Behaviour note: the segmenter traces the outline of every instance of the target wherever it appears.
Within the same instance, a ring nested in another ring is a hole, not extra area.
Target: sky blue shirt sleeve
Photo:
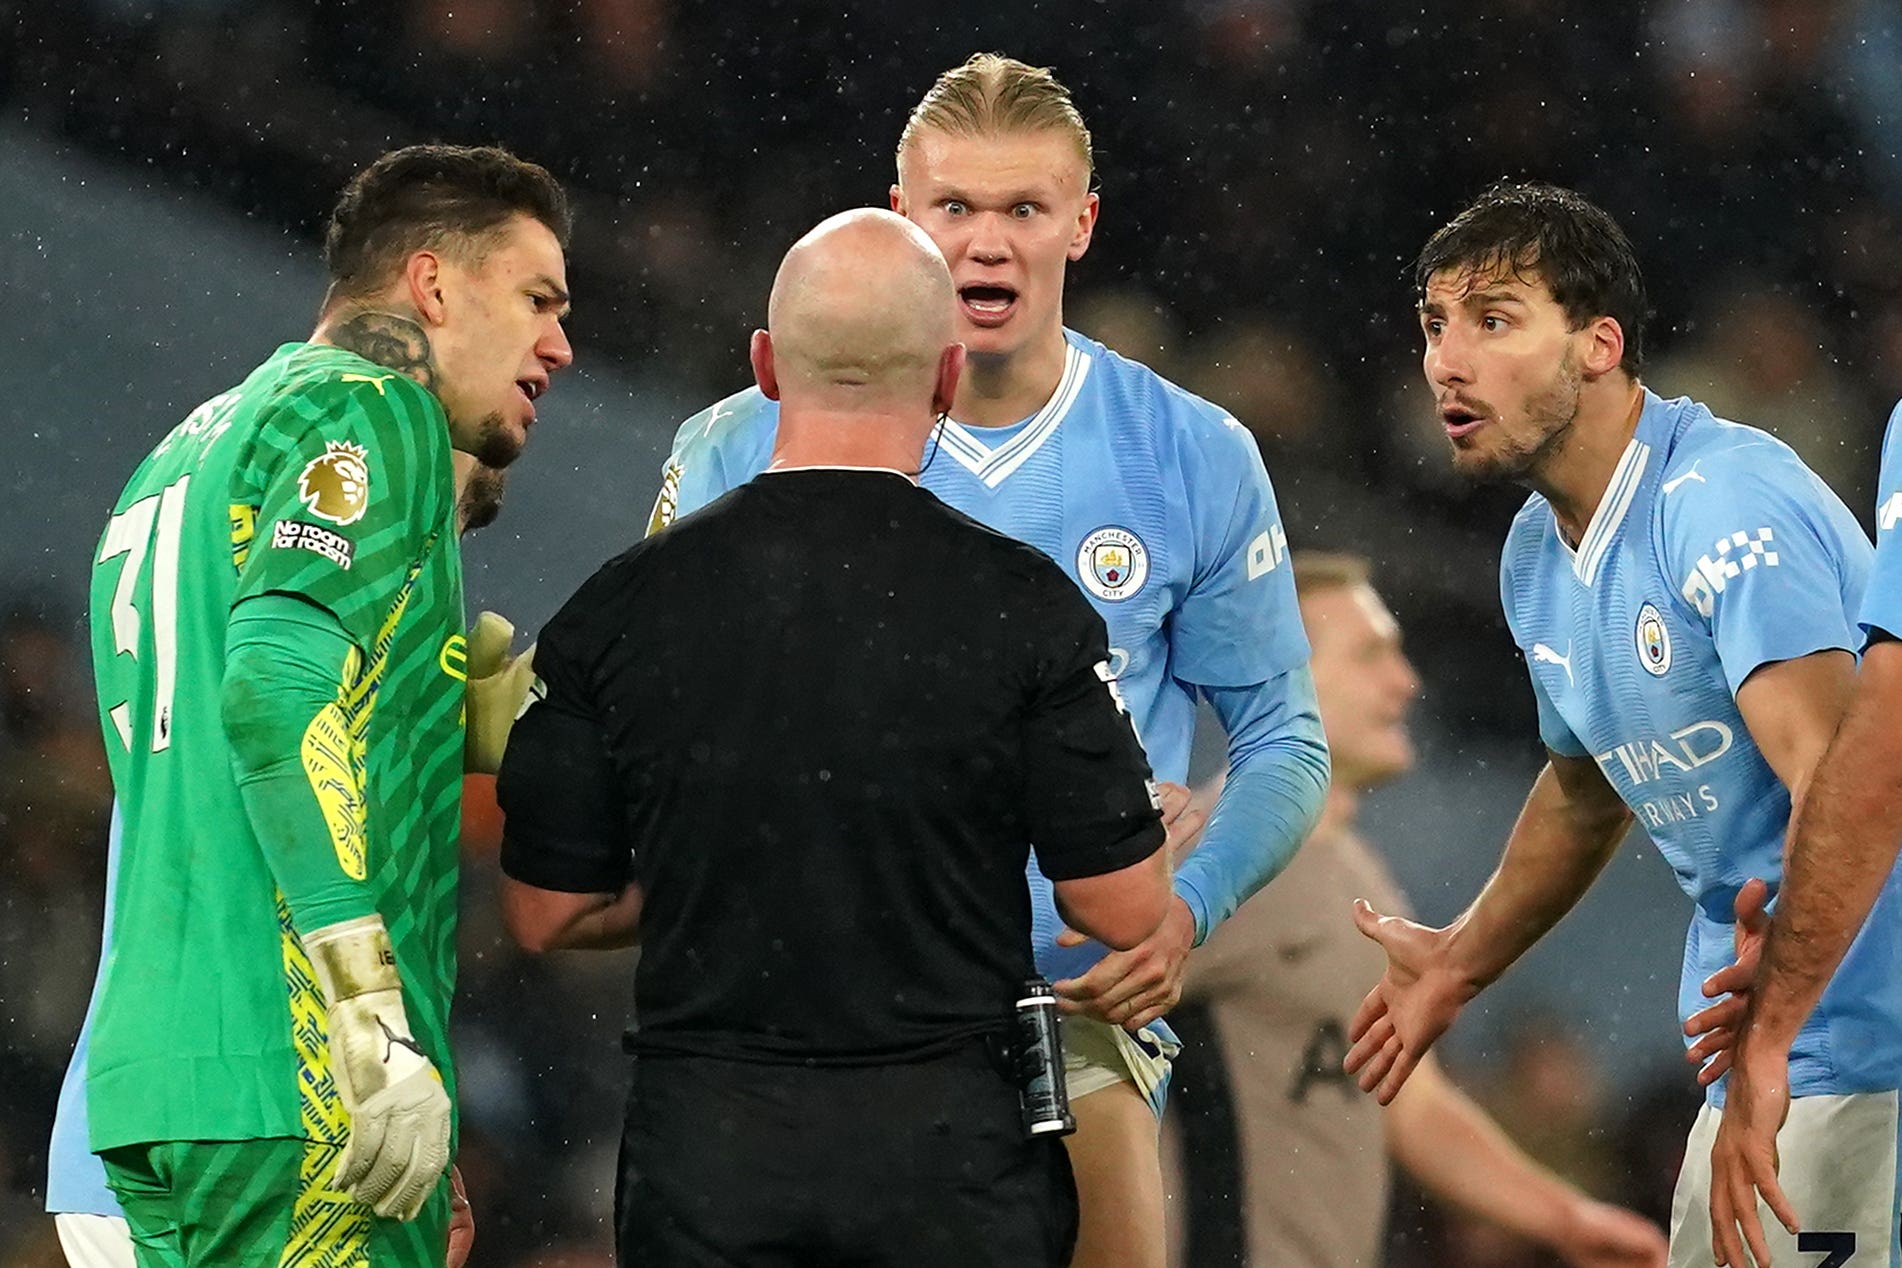
[[[1882,451],[1876,510],[1876,541],[1872,571],[1859,615],[1859,626],[1871,642],[1880,634],[1902,639],[1902,402],[1898,403],[1889,420]]]
[[[1833,649],[1856,652],[1862,641],[1852,624],[1866,585],[1872,550],[1858,523],[1825,484],[1783,447],[1759,441],[1703,458],[1704,481],[1681,485],[1664,505],[1665,555],[1682,605],[1709,629],[1728,685],[1733,695],[1759,666]]]
[[[1170,617],[1171,673],[1179,680],[1205,687],[1241,687],[1265,682],[1307,663],[1309,650],[1296,599],[1286,537],[1271,483],[1253,436],[1233,421],[1198,420],[1181,428],[1179,444],[1196,559],[1190,589]]]
[[[1204,689],[1228,736],[1229,772],[1202,841],[1177,870],[1173,887],[1194,915],[1196,946],[1246,899],[1285,869],[1321,814],[1329,781],[1329,760],[1309,669],[1305,664],[1250,687]]]
[[[692,513],[760,473],[769,461],[777,420],[776,406],[755,388],[724,399],[691,417],[679,427],[669,458],[663,466],[661,485],[646,531],[650,536],[680,517]]]
[[[1552,752],[1567,757],[1582,758],[1590,756],[1589,750],[1576,736],[1562,717],[1541,681],[1536,666],[1528,659],[1529,675],[1536,703],[1540,738],[1545,747]]]
[[[1523,523],[1515,523],[1502,555],[1500,584],[1502,608],[1511,634],[1525,661],[1536,705],[1540,739],[1548,750],[1566,757],[1588,757],[1591,753],[1565,722],[1541,681],[1538,659],[1538,643],[1529,644],[1521,633],[1516,614],[1517,584],[1515,578],[1515,555],[1520,543],[1527,539],[1528,531]],[[1569,655],[1569,648],[1557,654],[1563,656]]]

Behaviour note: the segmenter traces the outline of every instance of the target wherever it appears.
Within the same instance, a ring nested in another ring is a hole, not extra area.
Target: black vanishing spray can
[[[1021,1108],[1025,1130],[1031,1136],[1072,1134],[1077,1127],[1069,1106],[1062,1050],[1058,1001],[1049,983],[1039,976],[1025,980],[1022,995],[1015,1005],[1017,1065]]]

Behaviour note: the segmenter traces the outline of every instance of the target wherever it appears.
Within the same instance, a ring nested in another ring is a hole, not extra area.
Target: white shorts
[[[1758,1210],[1768,1250],[1778,1268],[1894,1268],[1902,1259],[1898,1252],[1898,1093],[1892,1091],[1793,1098],[1788,1118],[1777,1138],[1780,1184],[1803,1226],[1802,1235],[1792,1238],[1761,1201]],[[1686,1156],[1673,1196],[1669,1268],[1709,1268],[1713,1261],[1709,1206],[1711,1149],[1722,1114],[1708,1103],[1700,1112],[1687,1142]]]
[[[58,1237],[70,1268],[135,1268],[135,1253],[125,1218],[92,1214],[58,1213],[54,1217]]]
[[[1068,1015],[1062,1019],[1062,1040],[1068,1097],[1073,1101],[1121,1082],[1131,1082],[1161,1120],[1174,1058],[1181,1045],[1163,1037],[1152,1027],[1144,1027],[1134,1035],[1118,1026],[1080,1015]]]

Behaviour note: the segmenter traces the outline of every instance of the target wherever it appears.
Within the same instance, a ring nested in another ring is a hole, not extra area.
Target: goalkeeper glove
[[[407,1221],[415,1217],[448,1168],[451,1106],[440,1076],[413,1037],[405,1011],[391,943],[381,917],[375,914],[322,927],[302,939],[328,1004],[329,1049],[332,1074],[350,1120],[349,1135],[337,1165],[334,1187],[372,1208],[379,1216]]]
[[[467,653],[465,772],[494,775],[499,769],[512,723],[523,710],[534,678],[533,647],[512,659],[507,655],[515,632],[511,623],[494,612],[482,612],[468,636]]]

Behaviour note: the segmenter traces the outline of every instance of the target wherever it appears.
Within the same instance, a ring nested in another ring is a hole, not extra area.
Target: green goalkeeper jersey
[[[337,701],[303,734],[298,754],[342,872],[363,883],[390,931],[414,1035],[454,1092],[446,1028],[454,978],[464,657],[461,572],[447,422],[439,401],[414,381],[337,347],[287,343],[238,386],[197,408],[145,458],[121,496],[97,552],[91,587],[91,635],[100,709],[124,828],[105,963],[86,1076],[93,1149],[146,1142],[290,1137],[341,1142],[347,1123],[329,1071],[325,1005],[240,795],[220,708],[228,620],[236,602],[265,594],[292,595],[329,611],[355,644],[340,670]]]

